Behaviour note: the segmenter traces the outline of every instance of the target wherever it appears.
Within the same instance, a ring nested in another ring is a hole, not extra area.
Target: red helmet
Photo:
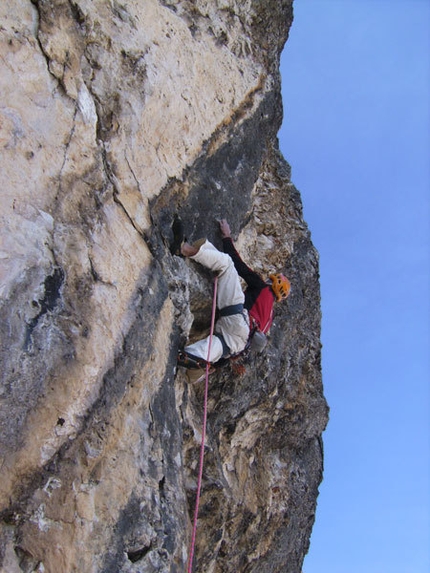
[[[275,295],[278,302],[282,300],[287,298],[290,292],[291,287],[290,282],[284,275],[279,273],[269,275],[269,277],[272,281],[272,289]]]

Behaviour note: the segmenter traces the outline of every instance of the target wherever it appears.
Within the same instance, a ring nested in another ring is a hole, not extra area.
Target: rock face
[[[244,259],[263,275],[276,269],[284,271],[292,281],[291,297],[278,307],[265,355],[249,357],[245,374],[236,374],[230,365],[211,376],[204,473],[194,570],[207,573],[300,572],[312,528],[322,468],[321,436],[329,415],[321,384],[318,257],[303,219],[299,194],[291,183],[289,167],[278,151],[276,135],[282,118],[278,59],[292,21],[292,0],[17,0],[0,5],[1,296],[0,525],[0,564],[4,573],[185,572],[195,497],[202,418],[203,386],[188,384],[184,370],[175,366],[178,347],[208,331],[212,291],[211,277],[191,261],[172,256],[168,250],[174,213],[180,213],[190,239],[206,236],[220,246],[216,217],[227,216]]]

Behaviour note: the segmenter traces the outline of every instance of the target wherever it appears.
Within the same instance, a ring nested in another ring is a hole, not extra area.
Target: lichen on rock
[[[299,573],[309,543],[323,463],[321,436],[329,415],[321,383],[320,312],[318,258],[302,213],[300,196],[291,181],[289,168],[278,148],[277,132],[283,119],[278,60],[292,21],[292,1],[180,0],[17,0],[0,6],[0,151],[1,155],[0,360],[2,364],[0,386],[0,566],[4,572],[183,572],[187,565],[202,420],[202,386],[188,384],[184,371],[176,366],[177,348],[208,331],[212,291],[212,277],[191,261],[170,255],[173,216],[180,215],[190,240],[205,236],[220,246],[217,218],[227,216],[244,259],[262,275],[281,269],[292,281],[290,299],[278,307],[265,354],[250,358],[245,373],[238,376],[229,365],[211,376],[205,463],[196,552],[196,570],[217,573],[262,571]]]

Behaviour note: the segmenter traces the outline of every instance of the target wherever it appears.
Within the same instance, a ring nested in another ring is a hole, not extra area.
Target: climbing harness
[[[196,497],[193,527],[191,543],[189,555],[188,568],[188,573],[192,573],[192,569],[194,556],[197,527],[198,512],[203,470],[203,463],[205,442],[207,415],[208,391],[208,385],[210,369],[210,353],[214,330],[216,310],[217,286],[218,277],[215,277],[214,282],[214,290],[212,311],[211,324],[206,365],[204,401],[203,422],[200,452],[199,471]]]

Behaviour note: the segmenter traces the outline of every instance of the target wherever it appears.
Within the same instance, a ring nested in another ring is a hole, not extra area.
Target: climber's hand
[[[222,219],[219,221],[220,231],[223,238],[227,238],[231,237],[231,232],[230,227],[226,219]]]

